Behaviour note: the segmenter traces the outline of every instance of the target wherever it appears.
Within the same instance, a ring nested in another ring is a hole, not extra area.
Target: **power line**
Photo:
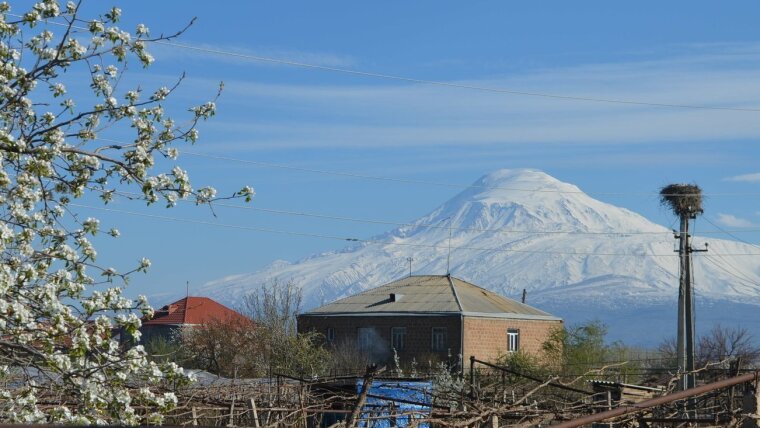
[[[703,217],[705,221],[709,223],[714,227],[723,233],[745,244],[758,248],[760,248],[760,246],[757,245],[744,240],[736,236],[730,231],[722,229],[722,228],[713,222],[708,219],[707,217]]]
[[[167,41],[156,41],[152,43],[206,53],[290,66],[352,75],[419,84],[503,94],[545,98],[572,101],[645,106],[652,107],[675,108],[751,112],[760,112],[759,108],[726,107],[652,102],[577,96],[560,95],[551,93],[520,91],[506,88],[497,88],[416,78],[372,72],[333,67],[294,61],[228,51]]]
[[[270,168],[290,170],[319,174],[339,176],[369,180],[444,187],[469,189],[467,188],[502,190],[537,193],[576,194],[610,196],[660,196],[660,192],[593,192],[587,193],[580,190],[533,189],[467,184],[444,183],[432,181],[369,175],[356,173],[319,169],[300,167],[289,165],[244,159],[185,150],[181,150],[181,154],[187,154],[193,156],[211,159],[242,163]],[[702,193],[703,196],[760,196],[760,193]],[[688,196],[691,194],[668,194],[672,196]],[[100,138],[99,139],[105,141],[119,142],[120,141]]]
[[[670,103],[663,103],[618,99],[563,95],[541,92],[522,91],[505,88],[498,88],[409,77],[397,75],[327,66],[242,53],[213,48],[197,46],[169,41],[154,40],[150,42],[155,44],[179,48],[192,51],[224,56],[315,70],[365,77],[450,88],[471,90],[483,92],[552,99],[567,101],[573,101],[666,108],[747,112],[760,112],[760,108],[731,107]],[[88,28],[53,21],[45,20],[49,24],[61,26],[69,26],[76,29],[88,31]],[[8,13],[7,15],[22,18],[20,15]]]
[[[352,237],[302,232],[297,232],[266,228],[226,224],[208,221],[165,216],[101,207],[71,203],[68,205],[88,209],[93,209],[103,211],[168,221],[198,224],[227,228],[260,232],[292,235],[361,243],[426,248],[445,250],[449,247],[430,244],[419,244],[400,242],[394,242],[371,239],[364,239]],[[529,254],[546,254],[580,256],[621,256],[644,257],[678,257],[670,253],[661,254],[651,253],[603,253],[581,252],[524,250],[484,247],[452,246],[451,249],[462,250],[468,250],[488,252],[522,253]],[[760,253],[732,253],[725,256],[760,256]]]
[[[187,154],[193,156],[226,161],[250,164],[270,168],[292,170],[319,174],[339,176],[369,180],[401,183],[426,185],[453,188],[473,188],[516,191],[540,193],[584,194],[581,190],[575,191],[570,190],[566,191],[548,189],[526,189],[479,185],[470,185],[446,183],[422,180],[378,176],[354,173],[299,167],[288,165],[250,160],[218,155],[208,154],[186,150],[182,150],[181,154]]]
[[[415,227],[448,230],[448,227],[429,224],[406,223],[387,220],[354,218],[354,217],[339,216],[317,213],[274,209],[214,202],[214,206],[262,212],[272,214],[298,216],[343,221],[404,227]],[[451,227],[452,230],[459,231],[486,232],[542,235],[596,235],[611,236],[634,235],[672,235],[672,230],[660,231],[592,231],[570,230],[527,230],[500,228]],[[725,231],[701,231],[699,235],[725,234]],[[760,229],[743,229],[732,231],[736,233],[751,232],[760,232]]]
[[[753,287],[760,288],[760,284],[753,281],[735,272],[733,272],[716,261],[711,259],[711,256],[703,255],[704,259],[712,265],[721,270],[727,274],[743,282],[745,285],[748,284]]]
[[[358,223],[384,225],[403,227],[421,227],[419,228],[479,232],[510,233],[532,235],[595,235],[619,237],[626,235],[672,235],[672,230],[658,231],[592,231],[570,230],[525,230],[501,228],[481,228],[440,226],[436,224],[423,224],[376,219],[359,218],[318,213],[247,206],[218,202],[214,202],[213,207],[220,207],[261,212],[271,214],[315,218]],[[121,191],[114,191],[113,194],[120,195],[128,198],[143,197],[140,193]],[[699,234],[725,234],[727,231],[704,231]],[[736,233],[760,231],[760,229],[734,230]],[[193,201],[180,199],[179,202],[194,203]]]

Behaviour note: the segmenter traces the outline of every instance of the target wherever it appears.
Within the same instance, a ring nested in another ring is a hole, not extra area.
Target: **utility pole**
[[[670,207],[680,220],[680,231],[674,235],[679,241],[679,247],[677,251],[679,255],[679,285],[677,335],[677,365],[678,371],[682,376],[679,382],[679,389],[683,391],[695,387],[695,330],[694,297],[692,287],[692,252],[708,250],[695,250],[691,248],[689,229],[689,222],[703,212],[701,190],[698,186],[686,184],[672,184],[662,188],[660,192],[662,204]],[[686,415],[690,418],[696,417],[696,408],[694,399],[689,399],[686,408]]]
[[[695,330],[694,299],[692,283],[692,253],[708,251],[706,243],[704,249],[695,249],[691,247],[689,229],[689,221],[697,216],[681,216],[680,232],[675,237],[680,240],[678,250],[680,262],[679,289],[678,349],[679,367],[683,367],[687,373],[682,379],[682,389],[689,389],[695,386],[694,372],[695,342]]]
[[[411,256],[409,257],[407,257],[406,261],[407,260],[409,264],[409,275],[411,278],[412,274],[412,263],[414,260]]]
[[[679,283],[677,351],[679,372],[684,373],[680,381],[680,391],[695,387],[694,370],[694,338],[693,297],[691,279],[691,261],[689,227],[690,216],[682,215],[680,219],[680,230],[676,237],[679,241]]]

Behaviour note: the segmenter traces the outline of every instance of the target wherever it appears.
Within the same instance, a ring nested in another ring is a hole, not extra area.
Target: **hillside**
[[[574,185],[562,182],[538,170],[498,170],[479,179],[472,186],[414,222],[340,251],[314,255],[296,262],[276,261],[259,272],[229,276],[205,284],[198,292],[232,305],[240,296],[275,278],[296,281],[304,290],[305,307],[310,308],[408,275],[407,257],[414,257],[413,272],[421,274],[443,274],[447,269],[449,238],[451,233],[450,270],[452,274],[515,299],[526,289],[529,303],[574,323],[597,318],[609,324],[611,337],[629,343],[650,345],[674,333],[678,270],[673,235],[668,229],[628,210],[593,199]],[[760,332],[760,321],[751,314],[760,308],[760,248],[728,240],[695,237],[693,243],[696,248],[709,241],[709,253],[695,253],[694,271],[698,330],[707,329],[716,321],[727,325],[739,323]]]

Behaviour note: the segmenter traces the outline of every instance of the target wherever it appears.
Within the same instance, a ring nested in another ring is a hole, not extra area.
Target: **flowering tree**
[[[121,286],[132,272],[147,270],[151,262],[144,258],[129,273],[98,265],[90,236],[106,233],[118,238],[118,230],[100,231],[98,219],[84,218],[72,202],[87,195],[97,195],[106,203],[115,196],[132,188],[131,197],[152,203],[163,201],[170,207],[183,198],[207,205],[217,199],[214,188],[192,188],[186,172],[173,164],[178,154],[174,143],[197,141],[196,124],[215,114],[213,101],[190,109],[184,125],[179,125],[164,112],[165,99],[177,88],[158,88],[147,95],[141,88],[120,88],[121,76],[128,62],[149,66],[153,59],[146,49],[147,44],[177,36],[151,38],[145,25],[137,26],[134,35],[117,27],[121,11],[116,7],[96,19],[86,20],[78,16],[79,3],[44,0],[25,11],[11,10],[9,3],[0,3],[0,252],[0,422],[109,423],[160,423],[162,414],[177,402],[170,388],[190,380],[178,365],[149,362],[141,346],[123,350],[111,334],[118,330],[139,339],[140,316],[153,313],[144,296],[134,301],[123,297]],[[89,84],[91,104],[79,106],[67,92],[65,78]],[[120,144],[104,138],[116,131],[132,137]],[[231,196],[250,200],[254,190],[246,186]],[[165,159],[166,171],[156,171],[158,159]]]

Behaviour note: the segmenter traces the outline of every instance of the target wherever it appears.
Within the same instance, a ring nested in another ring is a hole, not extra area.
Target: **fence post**
[[[255,428],[260,428],[260,424],[258,415],[256,403],[254,398],[249,399],[249,407],[252,413],[252,416]]]
[[[756,428],[760,427],[758,423],[760,416],[760,390],[757,379],[753,382],[747,382],[745,385],[743,399],[743,408],[744,420],[742,423],[741,428]]]
[[[363,379],[362,387],[357,399],[355,406],[352,412],[349,416],[346,422],[346,428],[354,428],[361,415],[361,411],[363,407],[377,371],[377,366],[374,364],[367,366],[366,374]]]
[[[227,426],[230,427],[234,427],[234,411],[235,405],[234,398],[230,406],[229,419]]]
[[[475,356],[471,356],[470,359],[470,398],[473,399],[475,398],[474,381],[474,372],[475,360],[476,360]]]

